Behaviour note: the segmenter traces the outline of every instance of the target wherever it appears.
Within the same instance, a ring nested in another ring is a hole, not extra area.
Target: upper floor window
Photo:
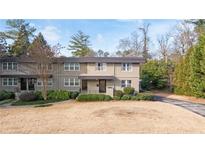
[[[52,64],[38,64],[38,70],[52,70]]]
[[[121,87],[131,87],[131,80],[121,80]]]
[[[80,64],[78,63],[64,63],[64,70],[69,71],[79,71],[80,69]]]
[[[79,87],[80,85],[80,79],[76,78],[65,78],[64,81],[64,86],[67,87]]]
[[[17,84],[17,78],[4,78],[2,79],[3,81],[2,82],[3,86],[16,86]]]
[[[17,70],[17,63],[15,62],[3,62],[3,70]]]
[[[96,63],[96,70],[101,71],[105,71],[106,69],[106,63]]]
[[[130,63],[122,63],[121,70],[124,71],[132,71],[132,64]]]

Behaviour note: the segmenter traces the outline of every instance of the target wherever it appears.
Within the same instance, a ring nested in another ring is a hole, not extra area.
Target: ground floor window
[[[3,78],[2,81],[3,86],[16,86],[17,84],[17,78]]]
[[[131,80],[121,80],[121,87],[131,87]]]
[[[51,78],[49,78],[47,82],[48,87],[49,86],[52,86],[53,84],[53,79]],[[43,86],[43,81],[40,79],[38,79],[37,82],[37,86]]]
[[[76,78],[64,78],[64,86],[67,87],[79,87],[80,85],[80,79]]]

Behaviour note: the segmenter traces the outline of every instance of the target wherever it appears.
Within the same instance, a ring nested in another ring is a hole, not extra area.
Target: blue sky
[[[151,53],[156,53],[156,41],[157,37],[167,32],[170,32],[173,28],[180,20],[161,20],[163,19],[157,20],[140,20],[122,19],[114,20],[108,19],[110,20],[105,20],[101,19],[97,20],[90,19],[90,20],[81,19],[73,20],[59,20],[61,19],[53,20],[37,20],[31,19],[33,20],[26,20],[33,26],[37,28],[37,32],[42,32],[49,44],[53,45],[59,43],[66,47],[66,48],[61,51],[62,54],[69,56],[71,55],[70,51],[66,50],[69,41],[71,36],[80,30],[89,35],[90,35],[90,39],[93,49],[96,50],[101,49],[108,52],[113,53],[117,50],[118,41],[122,38],[129,37],[132,32],[136,30],[138,26],[142,25],[144,23],[149,23],[151,24],[150,28],[149,35],[152,41],[150,49]],[[0,31],[1,31],[6,29],[5,20],[0,20]]]

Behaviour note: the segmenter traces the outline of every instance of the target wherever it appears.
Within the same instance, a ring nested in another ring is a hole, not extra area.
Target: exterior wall
[[[117,78],[115,81],[115,89],[118,90],[123,90],[123,88],[121,86],[121,80],[131,80],[131,87],[135,88],[136,91],[139,92],[139,78],[133,77],[119,77],[121,78]]]
[[[107,63],[106,66],[106,70],[104,71],[100,71],[96,70],[96,63],[80,63],[80,70],[78,71],[68,71],[64,70],[64,63],[57,63],[59,64],[54,64],[52,65],[52,69],[50,73],[54,76],[52,77],[53,81],[53,85],[52,86],[48,86],[48,89],[62,89],[72,91],[79,91],[81,86],[76,87],[68,87],[64,86],[64,80],[65,78],[74,77],[78,78],[80,74],[101,75],[110,75],[115,76],[116,80],[107,80],[106,83],[106,94],[113,95],[113,89],[119,90],[123,90],[123,88],[121,88],[121,80],[131,80],[131,86],[135,88],[136,91],[139,91],[139,64],[132,64],[132,71],[128,72],[121,71],[121,64],[119,63]],[[37,65],[33,63],[18,63],[17,67],[17,71],[12,70],[8,71],[2,70],[2,63],[0,63],[0,74],[10,75],[21,74],[28,74],[26,75],[36,74],[37,69]],[[98,80],[90,80],[88,82],[87,81],[88,93],[94,92],[98,92],[100,87],[96,86],[100,84]],[[2,82],[2,78],[0,78],[0,90],[4,90],[13,91],[18,87],[20,88],[20,80],[19,78],[18,86],[3,86]],[[39,85],[35,84],[35,89],[37,90],[41,90],[43,86],[37,86]],[[81,81],[80,84],[81,85]]]
[[[96,63],[88,63],[87,66],[87,74],[91,74],[94,75],[92,74],[99,75],[106,75],[104,74],[109,75],[114,75],[114,64],[110,63],[107,63],[106,65],[106,69],[102,71],[96,70]]]
[[[87,89],[88,87],[87,93],[99,93],[99,80],[90,80],[88,81],[87,82],[87,87],[88,85]],[[112,96],[113,96],[114,84],[113,80],[106,80],[106,93],[100,93],[102,94],[106,94]]]
[[[20,87],[20,84],[19,81],[17,86],[4,86],[2,82],[4,81],[2,81],[3,79],[4,78],[0,78],[0,91],[4,90],[9,91],[14,91],[12,92],[16,91],[17,88]]]

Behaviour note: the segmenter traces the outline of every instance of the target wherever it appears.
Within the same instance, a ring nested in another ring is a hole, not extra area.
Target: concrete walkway
[[[205,117],[205,105],[201,104],[193,103],[188,101],[184,101],[180,100],[167,98],[162,96],[155,96],[155,98],[157,101],[161,101],[162,102],[171,104],[182,107],[186,109],[202,116]]]

